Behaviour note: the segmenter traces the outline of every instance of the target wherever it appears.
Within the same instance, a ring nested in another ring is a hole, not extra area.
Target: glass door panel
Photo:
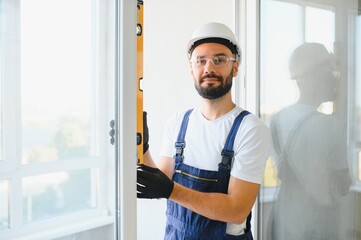
[[[359,156],[355,157],[353,144],[356,124],[350,116],[359,113],[359,108],[353,107],[357,94],[354,90],[359,82],[355,76],[357,60],[354,55],[355,48],[359,48],[360,43],[355,36],[357,13],[357,6],[354,1],[291,1],[261,0],[260,44],[260,111],[262,119],[269,125],[273,140],[272,153],[269,159],[260,196],[260,240],[307,239],[359,239],[354,233],[361,230],[357,223],[357,205],[355,198],[358,194],[359,170]]]

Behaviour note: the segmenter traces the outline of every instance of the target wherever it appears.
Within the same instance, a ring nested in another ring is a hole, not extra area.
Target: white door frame
[[[136,210],[136,165],[137,161],[136,142],[136,36],[137,14],[137,2],[134,0],[115,0],[115,5],[116,27],[115,32],[116,58],[115,87],[115,154],[115,178],[116,182],[115,223],[114,228],[115,236],[114,240],[120,240],[137,239],[136,235],[137,231]]]

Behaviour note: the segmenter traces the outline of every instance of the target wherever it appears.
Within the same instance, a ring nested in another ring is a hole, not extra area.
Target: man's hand
[[[174,186],[174,182],[167,177],[162,171],[157,168],[153,168],[145,165],[139,165],[137,168],[137,198],[169,198],[173,190]]]
[[[147,123],[147,112],[143,111],[143,155],[149,148],[149,131]]]

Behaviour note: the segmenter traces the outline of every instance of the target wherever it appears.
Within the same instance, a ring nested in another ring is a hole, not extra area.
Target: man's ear
[[[236,77],[238,75],[238,71],[240,63],[239,62],[235,62],[233,68],[234,68],[233,71],[233,77]]]
[[[192,76],[193,76],[193,70],[192,63],[189,62],[189,69]]]

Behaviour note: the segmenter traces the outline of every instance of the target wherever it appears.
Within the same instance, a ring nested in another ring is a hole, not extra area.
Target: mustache
[[[217,80],[221,82],[223,81],[223,77],[219,76],[218,76],[215,74],[211,73],[211,74],[204,75],[204,76],[200,78],[200,82],[202,82],[205,80],[203,79],[210,78],[216,78]]]

